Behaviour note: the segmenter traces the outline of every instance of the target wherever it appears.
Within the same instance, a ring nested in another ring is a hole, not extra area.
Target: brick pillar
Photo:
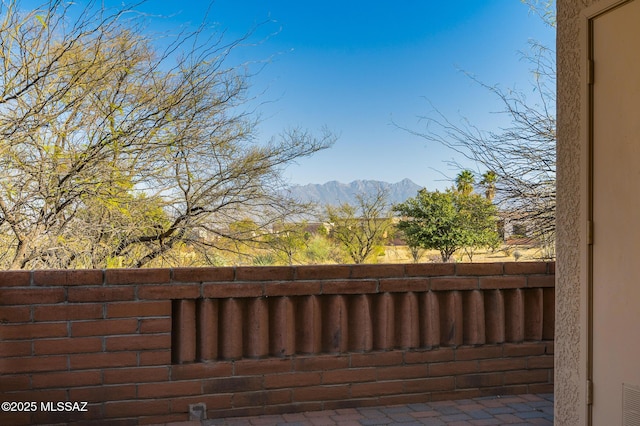
[[[324,300],[325,304],[323,311],[323,327],[322,331],[323,341],[323,350],[332,353],[339,353],[346,352],[348,345],[348,316],[345,296],[341,295],[333,295],[328,297]]]
[[[538,341],[542,340],[543,330],[543,288],[525,289],[524,292],[524,318],[525,322],[524,333],[524,339],[531,341]]]
[[[396,295],[397,305],[395,325],[395,333],[396,339],[395,346],[399,348],[414,348],[418,347],[420,342],[419,325],[419,320],[418,299],[416,294],[411,291],[406,293],[400,293]]]
[[[220,317],[220,353],[223,359],[237,359],[242,357],[243,353],[243,313],[242,300],[235,298],[230,298],[221,300]]]
[[[174,300],[172,308],[172,363],[179,364],[193,362],[196,360],[196,301],[192,299]]]
[[[440,324],[441,346],[458,346],[463,344],[463,320],[462,297],[459,291],[448,291],[439,293],[440,311]]]
[[[524,299],[522,289],[514,289],[512,290],[505,290],[504,294],[505,304],[505,341],[512,343],[522,342],[524,339]]]
[[[553,340],[555,335],[555,288],[545,288],[543,291],[543,339],[548,340]]]
[[[440,344],[440,320],[439,305],[437,295],[433,292],[429,291],[420,295],[420,309],[421,313],[420,318],[420,336],[421,346],[427,348],[438,347]]]
[[[294,307],[292,300],[288,297],[278,297],[272,301],[272,307],[270,335],[270,353],[275,356],[287,356],[295,353],[295,339],[296,327]],[[301,323],[298,327],[302,327]]]
[[[267,301],[261,298],[252,298],[247,301],[243,333],[244,339],[244,355],[248,357],[262,357],[268,355],[269,351],[269,313]]]
[[[486,343],[485,318],[484,301],[483,292],[478,290],[464,291],[463,302],[463,325],[464,329],[463,338],[464,344],[469,345],[480,345]]]
[[[201,361],[214,360],[218,359],[218,299],[199,299],[197,305],[197,309],[198,325],[197,330],[198,334],[197,345],[197,359]]]
[[[296,317],[296,339],[297,351],[301,353],[313,354],[321,352],[322,348],[322,319],[320,301],[316,295],[302,297],[297,304]]]
[[[484,290],[485,315],[486,325],[485,323],[486,339],[486,343],[504,343],[505,339],[505,313],[504,296],[502,290]]]
[[[393,334],[394,330],[394,307],[393,298],[390,293],[384,293],[377,295],[374,305],[375,313],[373,320],[374,349],[379,350],[385,350],[392,349],[394,344],[394,338]]]
[[[349,350],[363,352],[370,351],[373,346],[373,334],[371,308],[371,301],[370,296],[363,294],[352,296],[349,305],[349,343],[348,341]]]

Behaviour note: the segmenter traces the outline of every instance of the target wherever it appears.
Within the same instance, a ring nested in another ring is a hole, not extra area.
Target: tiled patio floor
[[[212,419],[199,422],[171,423],[170,426],[211,426],[226,425],[230,426],[273,425],[287,425],[294,426],[313,425],[326,425],[361,426],[368,425],[457,425],[553,425],[553,394],[524,395],[480,398],[463,400],[412,404],[396,406],[352,408],[288,414],[218,419]]]

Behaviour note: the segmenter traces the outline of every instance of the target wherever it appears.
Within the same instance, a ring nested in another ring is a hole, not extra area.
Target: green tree
[[[523,59],[531,63],[531,93],[505,89],[499,85],[487,84],[470,75],[471,79],[485,89],[501,103],[502,107],[498,112],[509,120],[509,124],[500,129],[485,129],[465,119],[460,121],[446,116],[436,108],[430,108],[435,112],[422,118],[425,126],[422,130],[404,129],[427,140],[447,147],[469,160],[493,172],[496,177],[490,196],[494,194],[501,211],[513,218],[530,224],[547,257],[555,258],[556,134],[556,57],[554,49],[531,40],[529,51],[523,54]],[[533,14],[537,14],[551,29],[555,28],[555,2],[544,0],[523,0]],[[454,165],[460,167],[459,163],[454,161]]]
[[[256,141],[256,116],[244,111],[251,68],[227,63],[231,52],[245,40],[225,40],[220,34],[210,33],[207,26],[157,42],[141,32],[143,16],[124,9],[101,9],[98,2],[67,2],[51,0],[31,12],[18,0],[0,2],[0,225],[4,251],[1,267],[14,269],[104,267],[113,264],[125,267],[140,267],[160,261],[170,263],[179,259],[172,252],[187,245],[204,252],[215,249],[219,238],[200,238],[203,233],[234,239],[228,225],[241,217],[254,217],[262,230],[302,208],[282,193],[281,172],[288,163],[332,145],[333,136],[325,132],[319,138],[296,128],[266,142]]]
[[[276,225],[272,233],[266,235],[265,241],[269,251],[273,252],[278,259],[283,263],[289,265],[299,262],[298,255],[302,255],[307,245],[310,235],[306,230],[306,222],[298,223],[287,223],[283,222]]]
[[[357,264],[364,263],[374,254],[383,249],[383,243],[388,237],[392,226],[386,192],[381,189],[371,195],[361,194],[356,197],[357,205],[344,203],[337,207],[328,206],[326,210],[327,219],[331,226],[330,237],[336,241],[344,250],[350,260]]]
[[[496,230],[496,209],[489,201],[475,194],[465,195],[456,190],[450,189],[443,192],[430,192],[423,189],[418,192],[417,196],[395,206],[394,211],[402,217],[397,225],[398,229],[405,235],[410,246],[439,250],[443,262],[448,262],[457,250],[465,248],[471,250],[478,247],[488,246],[498,238]]]

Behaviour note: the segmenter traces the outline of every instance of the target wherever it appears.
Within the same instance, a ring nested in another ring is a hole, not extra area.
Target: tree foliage
[[[163,42],[163,49],[143,32],[141,25],[126,9],[108,10],[95,6],[52,0],[35,9],[26,12],[19,0],[0,2],[0,232],[6,252],[0,260],[5,268],[37,268],[104,267],[110,264],[136,268],[162,258],[171,263],[171,252],[183,243],[204,250],[215,246],[215,239],[204,240],[198,236],[203,232],[235,239],[228,225],[239,217],[259,218],[260,227],[281,219],[300,207],[282,196],[280,172],[289,162],[329,146],[334,138],[326,132],[317,138],[303,130],[292,129],[266,143],[256,143],[256,117],[244,112],[249,72],[240,66],[227,66],[228,55],[242,40],[228,42],[219,34],[210,32],[204,27]]]
[[[474,193],[467,194],[450,188],[444,192],[430,192],[424,189],[418,192],[417,196],[395,206],[394,210],[401,218],[397,225],[398,229],[403,233],[409,247],[421,247],[425,249],[434,249],[439,251],[443,262],[448,262],[457,250],[465,248],[470,249],[489,246],[497,241],[498,237],[496,229],[496,208],[490,201]]]
[[[504,89],[498,85],[489,85],[470,75],[473,80],[499,100],[503,108],[499,112],[507,118],[510,124],[498,130],[488,131],[464,119],[460,122],[446,116],[436,108],[431,115],[422,117],[425,127],[420,130],[410,129],[406,130],[425,139],[445,146],[493,173],[489,180],[485,180],[487,197],[495,197],[495,201],[507,218],[528,223],[545,250],[545,257],[554,257],[555,232],[556,162],[556,68],[555,53],[552,49],[531,40],[529,51],[522,57],[531,64],[532,86],[532,96],[520,91]],[[523,2],[549,26],[555,27],[554,1],[531,0]],[[457,162],[454,167],[462,168]]]
[[[330,235],[344,250],[350,260],[357,264],[363,263],[383,247],[383,243],[387,238],[392,226],[386,192],[381,189],[370,195],[360,194],[356,196],[357,204],[353,205],[344,203],[337,207],[327,206],[326,215],[331,228]]]

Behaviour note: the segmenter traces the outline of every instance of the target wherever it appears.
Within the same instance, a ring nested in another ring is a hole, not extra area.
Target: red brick
[[[50,286],[97,285],[103,285],[103,272],[100,270],[38,270],[33,272],[33,279],[34,285],[43,286]]]
[[[253,297],[261,297],[264,293],[263,283],[214,283],[212,284],[203,284],[202,292],[204,297],[213,298],[230,298]]]
[[[69,371],[52,373],[32,374],[32,385],[34,389],[41,388],[62,388],[96,385],[100,385],[102,382],[102,375],[100,370],[94,370],[90,371],[83,371],[79,372],[75,371]]]
[[[495,277],[480,277],[480,289],[505,289],[522,288],[526,287],[526,277],[522,276],[499,276]]]
[[[334,280],[332,281],[326,281],[322,283],[322,294],[352,294],[375,293],[377,292],[378,282],[375,280]]]
[[[167,365],[171,364],[171,350],[159,350],[157,351],[146,351],[140,352],[140,359],[139,364],[140,366],[159,365]]]
[[[171,366],[171,380],[178,380],[201,379],[208,378],[233,376],[233,362],[217,362],[195,363],[191,364],[175,365]]]
[[[463,390],[456,390],[441,392],[434,392],[430,394],[431,400],[435,402],[442,401],[450,401],[464,399],[470,399],[485,396],[482,389],[465,389]],[[491,387],[490,389],[492,392],[493,390]]]
[[[345,355],[314,355],[312,356],[300,356],[295,358],[295,364],[294,371],[321,371],[345,368],[349,367],[349,357]]]
[[[348,265],[309,265],[305,266],[299,266],[295,267],[295,280],[321,280],[340,279],[349,278],[351,275],[351,267]]]
[[[69,302],[95,302],[118,301],[124,301],[133,300],[135,297],[134,287],[127,286],[119,287],[111,286],[113,287],[73,287],[68,289],[68,296],[67,298]]]
[[[354,369],[345,369],[328,371],[322,372],[322,384],[328,384],[352,383],[363,382],[368,382],[375,381],[377,376],[377,368],[358,368]],[[380,371],[385,371],[385,369]]]
[[[545,382],[549,380],[549,370],[530,370],[528,371],[512,371],[505,375],[504,381],[505,385],[518,384],[525,384]]]
[[[259,390],[263,388],[263,378],[260,376],[239,376],[235,377],[227,377],[203,380],[202,394],[209,394],[232,393],[237,392]]]
[[[138,285],[138,299],[177,299],[196,298],[200,297],[201,289],[200,284],[191,284],[193,285],[185,284],[179,285],[175,284],[161,285],[148,285]]]
[[[107,285],[116,284],[145,284],[170,283],[170,269],[107,269],[105,273],[105,281]]]
[[[175,398],[171,398],[171,411],[177,413],[188,413],[190,404],[205,403],[208,411],[218,409],[223,409],[231,407],[233,394],[221,394],[209,395],[201,394],[203,395]]]
[[[285,266],[259,266],[257,267],[237,267],[235,279],[237,281],[265,281],[288,280],[294,280],[294,273],[295,269],[293,267]]]
[[[419,292],[428,291],[429,287],[429,278],[391,278],[389,279],[381,279],[379,291],[382,292]]]
[[[126,334],[132,334],[137,332],[138,324],[138,319],[115,319],[113,320],[81,321],[75,321],[71,323],[71,330],[72,336],[100,336]]]
[[[474,373],[478,371],[478,362],[474,360],[469,361],[455,361],[451,362],[437,363],[429,364],[429,376],[441,376],[460,375],[465,374]]]
[[[453,361],[454,357],[454,350],[451,348],[439,348],[435,349],[420,351],[414,351],[406,352],[404,356],[405,362],[409,364],[414,363],[431,363],[449,361]]]
[[[378,372],[378,380],[394,380],[403,379],[422,378],[427,376],[428,364],[424,364],[422,365],[412,365],[406,366],[402,365],[396,366],[388,366],[384,368],[380,368]]]
[[[3,325],[0,329],[0,339],[6,340],[23,339],[31,339],[53,337],[63,337],[68,335],[68,328],[66,322],[56,322],[54,323],[39,323],[31,324],[9,325]]]
[[[545,348],[546,348],[544,343],[523,343],[519,344],[504,344],[504,357],[520,356],[524,356],[541,355],[545,354]]]
[[[19,286],[26,287],[30,285],[31,279],[31,271],[2,271],[0,274],[0,287],[14,287]]]
[[[548,270],[547,272],[550,274],[555,274],[555,270],[556,262],[547,262]]]
[[[409,264],[405,265],[406,275],[409,276],[420,276],[429,277],[436,276],[455,275],[455,263],[419,263],[417,264]]]
[[[547,270],[547,263],[543,262],[508,262],[504,264],[504,273],[508,275],[515,275],[538,274],[546,274]]]
[[[340,400],[349,398],[349,385],[337,385],[333,386],[318,386],[299,388],[295,388],[293,391],[293,401],[296,402],[319,401],[336,400]]]
[[[31,306],[0,306],[0,324],[15,323],[30,322],[31,316]]]
[[[146,425],[173,424],[178,423],[180,424],[185,422],[186,415],[183,412],[178,414],[158,415],[144,416],[138,417],[137,424],[142,425]],[[185,423],[192,426],[194,426],[190,423]]]
[[[17,375],[11,375],[3,374],[2,379],[0,382],[0,394],[4,395],[10,393],[8,392],[13,392],[31,389],[30,376],[25,374]]]
[[[402,364],[403,358],[403,351],[392,351],[388,352],[373,352],[362,354],[351,354],[351,363],[350,367],[354,368],[359,367],[379,367],[391,365],[397,365]]]
[[[500,359],[479,360],[479,372],[493,372],[515,370],[522,369],[526,369],[526,360],[522,358],[511,359],[507,358]]]
[[[430,281],[430,286],[431,290],[438,291],[461,290],[470,290],[478,288],[478,278],[460,277],[448,277],[446,278],[432,278]]]
[[[469,275],[501,275],[503,272],[503,263],[456,263],[456,275],[460,276]]]
[[[138,350],[161,349],[171,349],[171,334],[158,334],[156,335],[138,335],[128,336],[106,337],[106,351],[127,351]]]
[[[403,393],[410,393],[444,391],[455,389],[455,377],[440,377],[438,378],[419,378],[411,380],[405,380]]]
[[[30,288],[26,289],[16,288],[0,288],[0,305],[23,305],[40,304],[59,303],[65,300],[65,288]]]
[[[41,339],[34,341],[34,352],[36,355],[55,354],[83,353],[88,352],[98,352],[102,351],[102,337],[92,337],[90,338],[74,338],[52,339]]]
[[[16,357],[3,359],[0,363],[0,374],[9,374],[26,373],[48,371],[62,371],[67,370],[67,356],[47,356],[45,357]]]
[[[292,371],[293,361],[289,358],[270,358],[265,359],[249,360],[250,359],[240,360],[235,362],[234,373],[236,375],[258,375],[289,372]]]
[[[107,318],[130,317],[142,317],[165,316],[171,316],[171,300],[166,300],[164,301],[140,301],[130,302],[108,303],[107,306]]]
[[[69,355],[70,363],[71,370],[88,369],[114,367],[129,367],[137,365],[137,354],[134,352],[126,352],[124,353],[106,353],[84,354]]]
[[[372,265],[360,264],[351,266],[351,278],[375,278],[398,277],[403,277],[405,273],[403,264],[386,264]]]
[[[172,281],[179,282],[205,282],[228,281],[233,281],[234,279],[235,271],[233,267],[199,267],[197,268],[174,268],[172,272]]]
[[[286,404],[291,403],[292,396],[291,395],[291,391],[282,389],[284,390],[259,391],[257,392],[246,392],[234,393],[232,401],[234,407],[262,407],[272,405]]]
[[[548,384],[544,383],[545,384],[542,383],[538,384],[531,384],[527,386],[527,390],[525,392],[535,394],[546,393],[553,393],[554,391],[554,386],[552,383]]]
[[[471,347],[461,347],[456,349],[455,360],[471,360],[476,359],[497,358],[501,358],[503,355],[503,349],[502,345],[485,345],[487,346]]]
[[[530,369],[543,369],[547,368],[550,369],[554,368],[554,355],[545,355],[541,356],[532,357],[528,358],[527,363],[527,367]]]
[[[267,296],[299,296],[320,294],[322,283],[319,281],[308,281],[304,282],[298,281],[292,282],[282,282],[266,283],[264,286],[264,294]]]
[[[18,426],[23,425],[33,425],[31,418],[32,413],[28,412],[5,412],[0,415],[0,421],[3,423],[1,424]]]
[[[140,324],[139,329],[140,333],[170,333],[172,326],[171,322],[171,318],[155,318],[151,319],[144,319],[140,320]]]
[[[472,388],[487,387],[502,386],[505,375],[504,373],[487,373],[485,374],[472,374],[460,375],[456,377],[456,388]]]
[[[137,387],[137,398],[160,398],[178,396],[184,396],[200,394],[202,393],[202,388],[200,380],[194,380],[192,381],[184,381],[161,383],[139,384]]]
[[[527,277],[527,286],[532,288],[539,287],[555,287],[555,275],[533,275]]]
[[[269,375],[265,375],[264,380],[264,386],[266,389],[277,388],[288,388],[318,385],[322,382],[322,373],[318,372],[307,372],[305,373],[290,373]],[[345,370],[336,370],[340,372]]]
[[[24,356],[31,355],[32,350],[30,341],[15,341],[11,342],[0,342],[0,359],[7,357]]]
[[[404,381],[389,381],[387,382],[363,383],[356,383],[351,386],[351,397],[355,398],[379,396],[394,394],[402,394],[404,389]]]
[[[103,304],[59,304],[55,305],[43,305],[34,307],[34,321],[41,321],[64,320],[64,321],[82,319],[95,319],[102,318],[103,314]]]
[[[103,370],[103,379],[105,384],[138,383],[169,381],[169,367],[137,367],[135,368],[111,368]]]
[[[105,415],[108,418],[118,417],[116,418],[137,417],[147,415],[165,414],[170,412],[169,407],[169,400],[131,401],[106,402],[104,405]]]

